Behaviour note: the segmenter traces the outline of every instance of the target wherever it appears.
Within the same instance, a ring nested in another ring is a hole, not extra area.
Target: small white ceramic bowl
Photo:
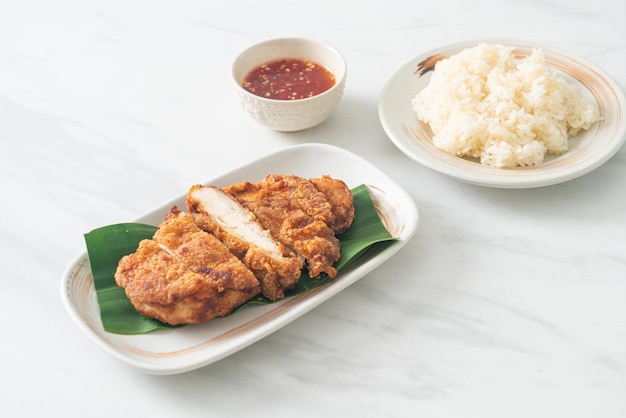
[[[232,67],[232,76],[244,110],[252,116],[259,123],[275,130],[287,132],[303,130],[315,126],[327,119],[332,113],[341,99],[345,87],[347,68],[345,60],[338,51],[326,44],[313,40],[298,38],[281,38],[266,41],[255,45],[243,51],[235,60]],[[259,66],[280,59],[298,59],[311,61],[324,66],[334,75],[336,82],[331,88],[317,95],[308,98],[293,100],[286,100],[270,99],[255,95],[244,89],[242,85],[245,78],[250,72]]]

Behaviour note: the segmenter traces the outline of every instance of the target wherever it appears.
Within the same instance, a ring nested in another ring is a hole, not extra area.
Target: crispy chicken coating
[[[303,261],[294,253],[287,250],[284,245],[275,239],[268,230],[264,229],[251,211],[245,208],[233,197],[217,187],[196,185],[191,188],[187,196],[187,206],[189,211],[193,213],[194,221],[204,230],[214,235],[224,243],[233,254],[237,255],[259,280],[261,285],[261,291],[268,299],[275,301],[285,296],[284,291],[293,288],[300,278]]]
[[[312,178],[311,181],[318,190],[324,194],[331,206],[331,211],[333,215],[332,220],[327,223],[337,235],[346,231],[351,225],[354,219],[354,198],[348,186],[341,180],[332,178],[326,174],[320,178]]]
[[[336,236],[349,228],[354,218],[354,203],[352,194],[344,182],[325,175],[319,178],[307,179],[292,175],[269,174],[259,183],[244,182],[222,188],[197,185],[190,189],[186,202],[189,214],[173,206],[151,240],[143,240],[135,253],[123,257],[119,262],[115,276],[116,283],[123,288],[132,304],[140,314],[172,325],[203,323],[216,317],[228,315],[236,308],[260,293],[273,301],[283,298],[286,291],[294,287],[300,278],[303,268],[307,269],[310,277],[318,277],[323,273],[333,278],[337,273],[333,265],[340,257],[340,243]]]
[[[259,293],[260,285],[254,274],[215,237],[203,231],[194,223],[191,215],[182,212],[174,206],[151,240],[143,240],[135,253],[125,256],[120,260],[115,276],[116,283],[125,289],[126,294],[134,307],[140,314],[173,325],[203,323],[216,317],[228,315],[235,308]]]
[[[261,225],[286,246],[293,249],[306,260],[306,266],[311,277],[317,277],[324,272],[331,278],[336,276],[336,271],[333,265],[340,257],[340,244],[333,229],[328,225],[335,225],[335,216],[332,206],[325,194],[316,188],[310,180],[292,175],[269,174],[259,183],[244,182],[224,187],[225,191],[233,196],[255,214]]]

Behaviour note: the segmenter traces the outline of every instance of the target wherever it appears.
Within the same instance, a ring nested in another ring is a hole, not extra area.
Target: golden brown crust
[[[285,297],[285,291],[293,288],[297,283],[301,275],[302,261],[293,255],[283,259],[278,259],[271,257],[257,247],[252,246],[247,251],[242,261],[255,274],[261,285],[261,293],[271,301],[275,301]]]
[[[193,186],[187,196],[187,206],[199,227],[215,236],[252,271],[259,281],[261,286],[261,293],[269,299],[275,301],[285,296],[285,291],[294,287],[300,278],[303,262],[296,254],[288,250],[259,224],[254,214],[243,206],[234,198],[220,189],[210,186]],[[240,225],[229,225],[237,227],[228,230],[220,225],[215,219],[223,214],[207,212],[205,199],[209,197],[216,199],[228,199],[227,203],[234,202],[234,204],[225,206],[214,204],[211,210],[218,211],[227,211],[232,210],[237,212],[237,216],[231,216],[231,221],[235,218],[240,221]],[[269,244],[273,244],[270,250],[263,249],[253,243],[256,237]],[[253,235],[260,233],[265,234],[265,238]],[[256,228],[250,227],[253,222],[257,224]],[[201,192],[210,192],[208,195]]]
[[[324,194],[330,204],[334,219],[328,225],[334,230],[335,234],[340,234],[346,231],[352,224],[354,217],[354,198],[349,188],[342,180],[336,179],[324,174],[321,178],[312,178],[311,181],[318,190]]]
[[[260,291],[260,285],[250,270],[239,260],[216,238],[198,228],[193,222],[191,215],[182,213],[176,207],[167,215],[166,219],[159,227],[152,240],[145,240],[141,242],[136,252],[121,259],[115,274],[116,283],[124,288],[129,299],[137,311],[144,315],[173,325],[200,323],[205,322],[215,317],[227,315],[236,307],[247,301]]]
[[[326,176],[309,180],[298,176],[271,174],[258,183],[243,182],[220,189],[212,186],[193,185],[187,197],[187,207],[191,213],[183,213],[174,205],[151,239],[142,241],[136,252],[120,259],[115,276],[116,283],[123,288],[134,307],[141,314],[173,325],[201,323],[216,317],[228,315],[235,308],[260,293],[273,301],[283,298],[286,290],[293,288],[299,280],[305,260],[309,276],[316,277],[323,273],[335,278],[336,271],[333,265],[340,257],[340,243],[336,236],[350,226],[354,218],[354,204],[351,192],[343,181]],[[205,211],[193,192],[205,188],[220,192],[209,197],[229,197],[225,209],[233,210],[237,217],[228,219],[242,221],[234,229],[227,227],[224,221]],[[249,228],[243,226],[258,223],[257,227]],[[250,237],[266,237],[257,240]]]
[[[243,205],[254,213],[263,227],[269,229],[272,235],[288,247],[293,249],[305,259],[310,277],[316,277],[325,272],[331,278],[336,276],[336,269],[332,266],[340,258],[340,244],[333,231],[327,224],[334,222],[332,207],[324,194],[317,189],[311,181],[298,176],[271,174],[258,183],[243,182],[225,187],[226,192],[236,197]]]

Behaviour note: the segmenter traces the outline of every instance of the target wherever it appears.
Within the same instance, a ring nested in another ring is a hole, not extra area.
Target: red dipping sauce
[[[245,78],[242,84],[243,88],[253,94],[270,99],[281,100],[295,100],[307,98],[317,95],[331,88],[336,82],[334,75],[323,66],[314,62],[297,59],[282,59],[264,64],[251,71]]]

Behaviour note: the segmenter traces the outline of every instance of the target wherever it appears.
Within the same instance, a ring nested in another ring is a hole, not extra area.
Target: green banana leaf
[[[114,275],[119,261],[123,256],[135,252],[140,241],[144,239],[151,239],[156,230],[156,226],[139,223],[123,223],[98,228],[84,235],[103,326],[105,330],[112,333],[130,335],[143,334],[159,329],[179,328],[141,315],[136,311],[126,296],[125,291],[115,283]],[[353,263],[370,247],[394,240],[382,223],[375,209],[365,185],[360,185],[352,190],[355,208],[355,218],[350,228],[338,237],[341,243],[341,257],[334,265],[339,273]],[[324,275],[316,279],[310,278],[304,270],[302,276],[295,288],[285,293],[287,298],[317,287],[329,279]],[[233,313],[249,304],[268,304],[273,302],[262,296],[257,296],[236,309]]]

